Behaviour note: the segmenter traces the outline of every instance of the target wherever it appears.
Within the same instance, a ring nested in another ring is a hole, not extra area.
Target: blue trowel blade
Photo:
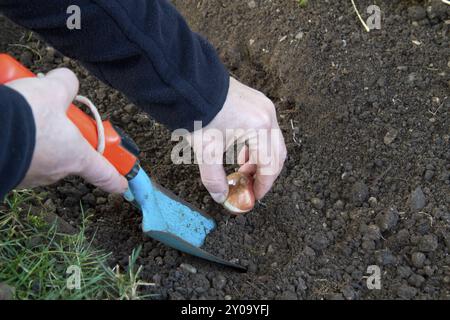
[[[242,272],[246,272],[248,270],[244,267],[239,265],[225,260],[213,255],[206,251],[194,246],[180,238],[172,234],[167,232],[155,231],[149,231],[144,233],[152,238],[161,242],[168,246],[178,250],[200,258],[223,265],[230,267],[238,271]]]
[[[141,167],[135,177],[129,180],[129,186],[135,201],[141,209],[143,214],[142,229],[145,234],[173,248],[192,255],[244,271],[245,268],[217,257],[201,249],[206,237],[216,226],[214,219],[175,195],[171,192],[152,181]]]

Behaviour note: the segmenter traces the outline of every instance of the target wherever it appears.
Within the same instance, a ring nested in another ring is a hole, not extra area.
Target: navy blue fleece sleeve
[[[167,0],[0,0],[0,11],[17,23],[38,33],[47,41],[64,54],[80,61],[89,70],[104,82],[124,93],[128,98],[146,111],[158,121],[172,129],[179,128],[193,129],[193,122],[200,119],[206,126],[223,107],[228,90],[229,80],[228,72],[220,61],[213,47],[203,38],[190,30],[184,19]],[[69,5],[78,5],[81,10],[81,29],[69,30],[65,24],[69,16],[66,12]]]
[[[30,165],[35,144],[35,124],[33,115],[31,109],[23,96],[11,89],[5,86],[0,86],[0,202],[3,201],[5,194],[18,185],[23,179]]]

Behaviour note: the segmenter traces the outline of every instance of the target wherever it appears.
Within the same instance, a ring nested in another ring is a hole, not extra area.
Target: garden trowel
[[[142,222],[143,232],[150,237],[159,241],[170,247],[189,254],[242,271],[246,270],[245,268],[215,256],[201,249],[206,237],[215,227],[215,222],[212,218],[152,181],[140,165],[138,158],[139,150],[134,141],[121,130],[113,125],[108,121],[101,121],[98,115],[93,119],[73,104],[68,108],[67,116],[78,128],[88,142],[96,149],[101,145],[101,151],[106,159],[124,176],[129,180],[129,190],[124,197],[132,201],[141,209],[143,217]],[[9,55],[0,53],[0,85],[19,78],[36,77],[33,73]]]

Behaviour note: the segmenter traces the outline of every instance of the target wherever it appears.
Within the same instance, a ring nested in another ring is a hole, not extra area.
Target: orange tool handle
[[[105,136],[105,147],[103,155],[122,175],[127,176],[132,170],[137,162],[138,149],[134,142],[119,129],[114,127],[110,121],[103,121]],[[98,135],[96,122],[89,116],[77,107],[71,104],[67,111],[67,115],[72,122],[76,125],[86,140],[90,143],[92,147],[96,149],[98,144]],[[35,77],[35,75],[11,56],[6,54],[0,54],[0,85],[17,79],[24,78]]]

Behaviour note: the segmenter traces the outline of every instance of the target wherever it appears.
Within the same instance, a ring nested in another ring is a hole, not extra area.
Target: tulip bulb
[[[253,209],[255,202],[255,198],[253,188],[253,178],[243,173],[236,172],[227,176],[228,183],[229,187],[229,191],[228,196],[226,200],[222,205],[233,214],[240,214],[245,213]]]

